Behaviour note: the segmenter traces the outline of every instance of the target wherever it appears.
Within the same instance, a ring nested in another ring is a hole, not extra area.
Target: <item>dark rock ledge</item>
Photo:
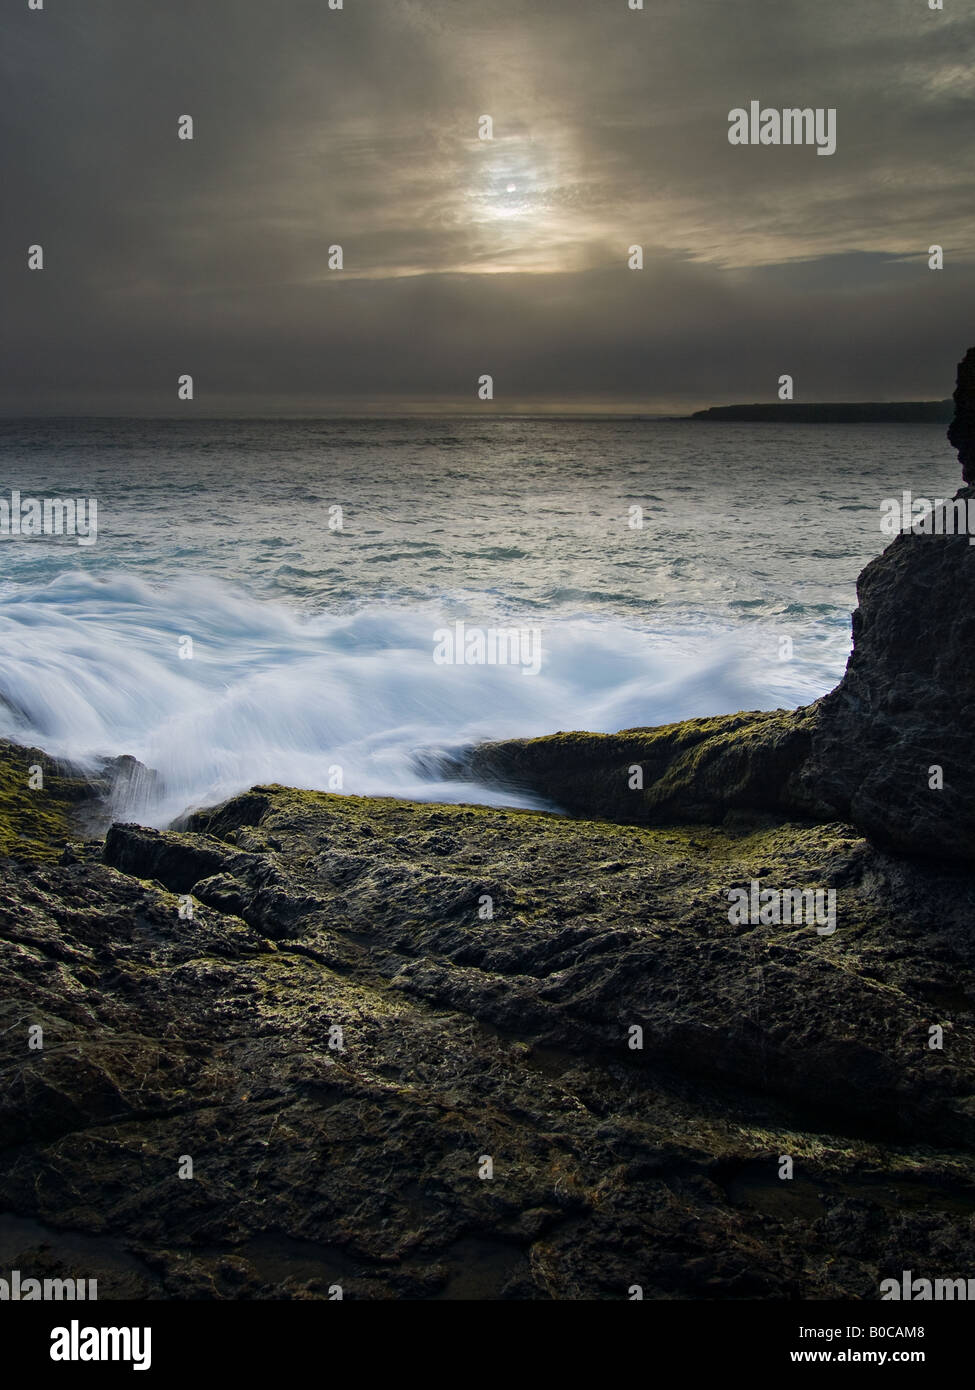
[[[138,768],[109,769],[95,789],[51,766],[43,794],[25,791],[27,767],[45,755],[0,743],[0,1272],[98,1278],[100,1297],[323,1298],[338,1284],[347,1298],[624,1299],[636,1283],[648,1298],[877,1298],[880,1279],[909,1270],[946,1278],[975,1269],[975,885],[965,717],[972,705],[971,554],[966,541],[911,537],[896,541],[862,576],[855,651],[845,681],[828,699],[797,713],[742,714],[602,738],[582,733],[480,749],[469,766],[533,786],[576,812],[575,818],[470,806],[435,806],[258,787],[168,833],[116,823],[104,839],[84,838],[119,775],[139,780]],[[822,936],[811,925],[731,925],[727,891],[751,884],[835,890],[838,930]],[[646,770],[642,793],[617,780],[633,762]],[[928,764],[944,764],[945,792],[927,792]],[[29,1048],[31,1026],[43,1026],[43,1050]],[[193,1159],[192,1180],[177,1176],[183,1155]]]

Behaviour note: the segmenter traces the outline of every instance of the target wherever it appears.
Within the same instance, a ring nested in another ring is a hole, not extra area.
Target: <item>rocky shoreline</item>
[[[0,1241],[11,1267],[99,1278],[100,1297],[326,1297],[337,1282],[347,1298],[624,1298],[638,1284],[647,1298],[876,1298],[880,1279],[911,1269],[970,1269],[975,1253],[973,883],[967,874],[887,857],[842,824],[650,829],[516,811],[364,800],[267,787],[238,798],[176,834],[115,825],[104,842],[76,843],[47,864],[4,863],[2,936],[3,1065]],[[756,879],[836,888],[839,930],[827,938],[804,926],[730,926],[727,888]],[[43,1051],[28,1050],[28,1025],[43,1026]],[[931,1024],[944,1027],[943,1050],[929,1048]],[[793,1180],[779,1178],[782,1156],[793,1158]],[[193,1180],[177,1176],[184,1157],[193,1158]]]
[[[142,775],[123,759],[92,786],[36,751],[0,742],[0,1263],[34,1276],[98,1278],[99,1297],[449,1299],[657,1299],[878,1299],[880,1282],[910,1269],[932,1277],[975,1269],[975,796],[968,717],[975,701],[975,552],[966,537],[902,535],[862,574],[848,673],[835,692],[801,711],[738,714],[607,736],[576,733],[490,745],[460,754],[453,773],[521,785],[553,799],[571,815],[425,804],[258,787],[165,833],[122,823],[101,834],[116,779]],[[760,920],[733,921],[728,895],[755,887],[835,893],[835,932],[767,910]],[[970,449],[972,350],[960,372],[953,440]],[[29,789],[30,769],[40,766],[44,789]]]

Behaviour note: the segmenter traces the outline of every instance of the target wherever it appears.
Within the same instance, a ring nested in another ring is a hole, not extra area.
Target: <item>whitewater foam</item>
[[[743,631],[701,627],[661,632],[607,620],[566,618],[544,624],[542,668],[537,679],[523,680],[518,667],[436,665],[434,633],[449,618],[439,605],[367,606],[351,613],[307,615],[275,601],[259,600],[214,579],[197,577],[154,587],[123,571],[103,578],[70,571],[43,585],[8,586],[0,595],[0,734],[93,770],[104,757],[130,754],[159,774],[153,782],[133,784],[114,810],[157,826],[263,781],[323,790],[335,787],[338,768],[345,793],[522,806],[539,805],[528,796],[423,778],[417,750],[452,749],[485,739],[536,735],[562,729],[614,730],[745,708],[790,707],[817,697],[836,682],[845,656],[836,643],[811,640],[807,659],[777,660],[778,630],[755,623]],[[186,636],[192,637],[192,659],[180,659]]]

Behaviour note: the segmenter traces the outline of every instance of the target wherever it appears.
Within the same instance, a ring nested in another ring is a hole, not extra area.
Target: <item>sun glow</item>
[[[533,143],[517,137],[492,141],[492,150],[477,149],[473,153],[481,155],[467,197],[471,205],[472,219],[477,224],[544,216],[548,208],[552,179],[551,170],[545,168]]]
[[[568,268],[567,248],[579,240],[578,220],[566,209],[564,183],[553,147],[535,138],[519,135],[469,142],[465,159],[466,176],[458,218],[470,228],[476,249],[475,257],[464,269],[486,273],[520,270],[560,271]]]

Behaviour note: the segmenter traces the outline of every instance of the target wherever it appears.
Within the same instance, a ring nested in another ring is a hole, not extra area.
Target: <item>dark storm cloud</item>
[[[648,2],[642,14],[618,0],[347,0],[339,13],[320,0],[83,0],[7,14],[2,70],[6,130],[0,281],[6,307],[0,408],[164,413],[174,409],[176,376],[194,373],[200,412],[471,406],[480,373],[496,376],[499,408],[540,403],[655,409],[772,395],[779,373],[792,372],[804,398],[941,395],[972,330],[965,307],[975,286],[970,163],[975,107],[969,95],[974,26],[960,4],[932,13],[923,0]],[[825,158],[808,148],[734,148],[727,141],[727,111],[755,99],[768,106],[837,107],[838,152]],[[26,271],[26,246],[44,244],[45,271]],[[645,246],[645,270],[626,270],[626,247]],[[929,244],[945,246],[946,270],[927,269]],[[327,270],[328,246],[342,243],[346,269]],[[194,141],[176,139],[178,115],[194,117]],[[495,141],[475,139],[480,115],[493,116]]]

